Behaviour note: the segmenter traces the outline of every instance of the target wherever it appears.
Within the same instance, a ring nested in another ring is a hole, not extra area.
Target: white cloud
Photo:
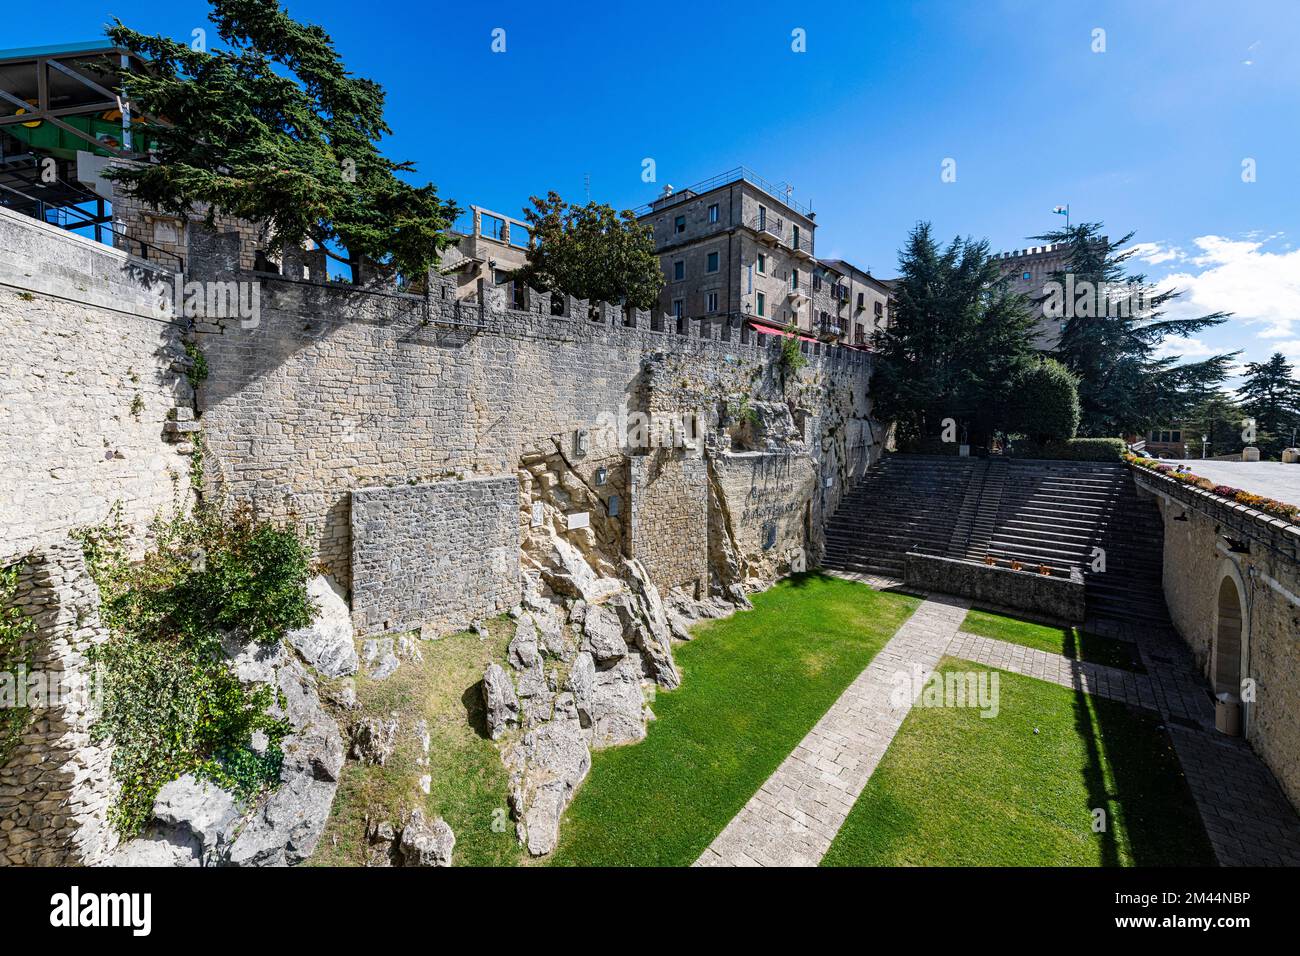
[[[1131,248],[1135,254],[1135,258],[1149,265],[1158,265],[1165,262],[1183,260],[1185,255],[1180,248],[1169,246],[1167,247],[1155,242],[1148,243],[1136,243]]]
[[[1218,354],[1219,350],[1208,345],[1200,339],[1194,338],[1167,338],[1159,345],[1154,353],[1156,357],[1179,356],[1186,358],[1202,357]]]
[[[1277,235],[1258,240],[1235,240],[1208,234],[1193,240],[1200,253],[1189,259],[1189,265],[1198,269],[1174,273],[1161,280],[1161,286],[1171,285],[1182,291],[1184,295],[1170,303],[1169,318],[1187,318],[1218,311],[1233,312],[1232,323],[1251,327],[1260,339],[1284,338],[1295,335],[1300,325],[1300,249],[1281,252],[1266,251],[1263,247]]]

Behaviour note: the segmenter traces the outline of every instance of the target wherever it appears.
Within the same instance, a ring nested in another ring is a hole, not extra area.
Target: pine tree
[[[1243,383],[1238,390],[1244,415],[1254,420],[1255,444],[1260,450],[1262,458],[1278,458],[1282,449],[1291,445],[1300,422],[1300,382],[1295,378],[1294,369],[1282,353],[1275,353],[1267,362],[1246,364]]]
[[[211,53],[161,36],[146,36],[118,23],[107,31],[114,43],[148,60],[147,69],[122,74],[123,89],[134,108],[151,118],[149,134],[158,147],[152,160],[110,172],[119,185],[144,202],[181,216],[206,205],[209,225],[218,212],[262,224],[272,245],[314,240],[334,259],[349,264],[356,282],[363,261],[420,279],[451,240],[446,231],[459,209],[438,197],[434,185],[414,186],[397,176],[413,170],[412,163],[391,161],[380,154],[377,141],[391,131],[384,120],[384,91],[377,83],[350,74],[323,29],[295,21],[273,0],[213,0],[211,19],[227,49]]]
[[[983,446],[1006,418],[1016,376],[1032,362],[1032,318],[1025,298],[1010,291],[985,242],[958,238],[941,250],[927,222],[914,227],[899,258],[900,278],[894,290],[897,300],[891,325],[878,335],[879,358],[871,389],[878,417],[896,422],[896,438],[904,446],[941,439],[944,419],[952,418],[965,430],[970,444]]]
[[[1182,362],[1180,355],[1158,357],[1159,346],[1168,337],[1185,337],[1224,322],[1230,313],[1219,312],[1191,319],[1164,319],[1166,307],[1181,294],[1175,290],[1154,290],[1142,273],[1128,274],[1126,264],[1135,249],[1121,250],[1133,236],[1132,232],[1113,242],[1101,234],[1102,223],[1085,223],[1032,238],[1070,247],[1067,267],[1053,275],[1054,286],[1043,300],[1049,316],[1059,307],[1065,322],[1055,355],[1080,378],[1081,435],[1092,437],[1123,436],[1181,420],[1226,377],[1233,354],[1217,355],[1198,362]]]
[[[1228,393],[1216,390],[1194,406],[1187,416],[1181,420],[1184,441],[1189,447],[1189,454],[1194,458],[1204,453],[1214,456],[1238,453],[1244,445],[1242,438],[1243,422],[1247,414],[1240,404]]]

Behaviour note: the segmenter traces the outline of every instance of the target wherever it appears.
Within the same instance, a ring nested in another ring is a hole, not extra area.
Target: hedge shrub
[[[1016,458],[1079,461],[1122,462],[1127,451],[1127,444],[1120,438],[1075,438],[1067,441],[1051,442],[1044,444],[1038,444],[1021,442],[1015,444],[1013,451]]]
[[[1025,436],[1037,446],[1074,439],[1081,416],[1078,395],[1078,378],[1058,361],[1046,359],[1019,373],[1013,384],[1011,407],[1011,426],[1008,430]]]

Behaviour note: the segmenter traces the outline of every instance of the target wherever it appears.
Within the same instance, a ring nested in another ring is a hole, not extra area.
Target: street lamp
[[[1209,441],[1208,435],[1203,435],[1202,438],[1202,458],[1203,460],[1207,458],[1208,441]]]

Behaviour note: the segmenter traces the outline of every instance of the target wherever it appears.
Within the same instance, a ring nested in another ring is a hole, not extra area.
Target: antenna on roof
[[[590,174],[584,174],[584,183],[587,203],[590,204],[591,200],[590,181]]]

